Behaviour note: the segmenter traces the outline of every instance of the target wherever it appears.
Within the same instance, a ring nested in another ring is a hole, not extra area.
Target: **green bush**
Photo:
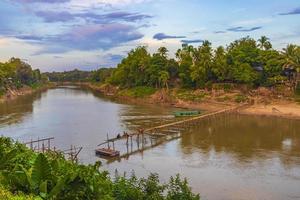
[[[116,176],[115,180],[112,180],[107,172],[102,172],[99,170],[100,162],[98,162],[93,165],[81,165],[64,159],[62,154],[54,152],[49,152],[45,154],[38,154],[26,148],[24,145],[14,142],[8,138],[0,137],[0,199],[6,199],[21,200],[30,199],[34,200],[43,199],[68,200],[122,200],[178,200],[176,199],[189,200],[200,199],[199,195],[196,195],[191,192],[186,180],[182,180],[177,176],[171,179],[169,183],[162,185],[159,181],[158,175],[152,174],[147,178],[139,179],[133,175],[132,177],[128,178],[124,176]]]
[[[235,102],[240,103],[246,102],[248,100],[247,96],[243,95],[237,95],[235,98]]]
[[[157,91],[155,88],[143,86],[139,86],[137,87],[132,88],[128,89],[125,89],[119,92],[120,95],[125,96],[133,97],[137,98],[141,98],[149,96],[153,94]]]

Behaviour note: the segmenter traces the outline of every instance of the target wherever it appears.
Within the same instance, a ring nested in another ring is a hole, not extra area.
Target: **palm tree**
[[[300,62],[300,47],[296,45],[290,44],[288,44],[286,48],[283,49],[283,52],[282,52],[285,58],[285,61],[284,68],[292,68],[296,69],[299,68]]]
[[[159,79],[160,83],[163,83],[161,84],[167,88],[167,91],[169,89],[168,84],[168,80],[169,82],[170,77],[169,73],[167,71],[164,71],[160,72],[160,74]]]
[[[168,51],[166,47],[161,47],[158,49],[158,53],[163,57],[166,58],[167,57],[167,53]]]
[[[299,81],[300,65],[300,46],[295,45],[291,44],[288,44],[286,48],[284,48],[282,53],[284,57],[284,63],[283,68],[288,70],[289,71],[293,70],[296,71],[296,76],[292,76],[292,80],[291,80],[294,86],[294,88],[295,90]]]
[[[258,47],[260,47],[261,50],[270,50],[272,47],[272,45],[269,38],[265,36],[261,36],[261,38],[257,41],[259,42]]]

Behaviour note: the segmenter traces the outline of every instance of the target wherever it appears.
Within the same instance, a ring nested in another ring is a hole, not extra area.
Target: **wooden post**
[[[108,149],[110,149],[109,138],[108,133],[107,135],[107,139]]]
[[[139,133],[137,136],[137,145],[139,151]]]
[[[33,150],[32,139],[31,137],[30,145],[30,149]]]
[[[50,139],[48,139],[48,151],[50,151],[51,147],[50,143]]]
[[[39,140],[39,136],[38,139],[38,152],[40,149]]]
[[[70,155],[72,162],[73,160],[73,146],[71,144],[71,148]]]

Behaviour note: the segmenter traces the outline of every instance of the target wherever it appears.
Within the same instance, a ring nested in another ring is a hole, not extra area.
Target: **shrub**
[[[125,177],[117,177],[114,181],[110,179],[108,172],[99,172],[100,162],[98,162],[93,165],[81,165],[64,159],[62,154],[54,152],[49,152],[45,154],[38,154],[28,149],[23,145],[18,143],[14,143],[11,139],[0,137],[0,199],[6,199],[21,200],[25,199],[34,200],[44,199],[67,200],[79,200],[83,199],[92,200],[151,200],[190,200],[199,199],[199,195],[194,195],[185,180],[181,180],[178,175],[175,179],[171,178],[170,182],[162,185],[159,181],[158,175],[152,174],[147,178],[138,179],[137,177],[133,176],[129,178]]]
[[[240,103],[246,102],[248,100],[247,96],[243,95],[237,95],[235,98],[235,102]]]
[[[132,88],[128,89],[121,90],[119,94],[125,96],[133,97],[137,98],[141,98],[149,96],[153,94],[157,91],[155,88],[143,86],[140,86]]]

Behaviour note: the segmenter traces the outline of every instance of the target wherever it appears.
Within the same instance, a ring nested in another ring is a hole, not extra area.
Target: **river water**
[[[194,191],[201,194],[202,199],[216,200],[223,199],[279,199],[300,199],[300,121],[270,117],[229,115],[202,122],[196,126],[182,132],[182,137],[163,142],[155,147],[117,160],[106,160],[96,157],[94,151],[98,144],[106,139],[107,135],[111,138],[124,131],[130,132],[142,128],[178,120],[171,115],[177,109],[163,107],[155,105],[131,105],[105,98],[88,90],[81,89],[76,87],[62,87],[28,96],[21,97],[9,103],[0,104],[0,135],[8,136],[22,142],[29,141],[33,139],[49,137],[55,137],[54,144],[57,149],[68,149],[72,145],[80,146],[84,148],[79,157],[81,163],[92,163],[98,160],[102,161],[104,170],[108,170],[113,174],[117,168],[119,174],[125,172],[129,174],[133,172],[139,176],[146,176],[152,172],[158,173],[163,181],[168,181],[169,177],[178,173],[187,178]],[[124,148],[125,144],[116,144],[116,148]]]

